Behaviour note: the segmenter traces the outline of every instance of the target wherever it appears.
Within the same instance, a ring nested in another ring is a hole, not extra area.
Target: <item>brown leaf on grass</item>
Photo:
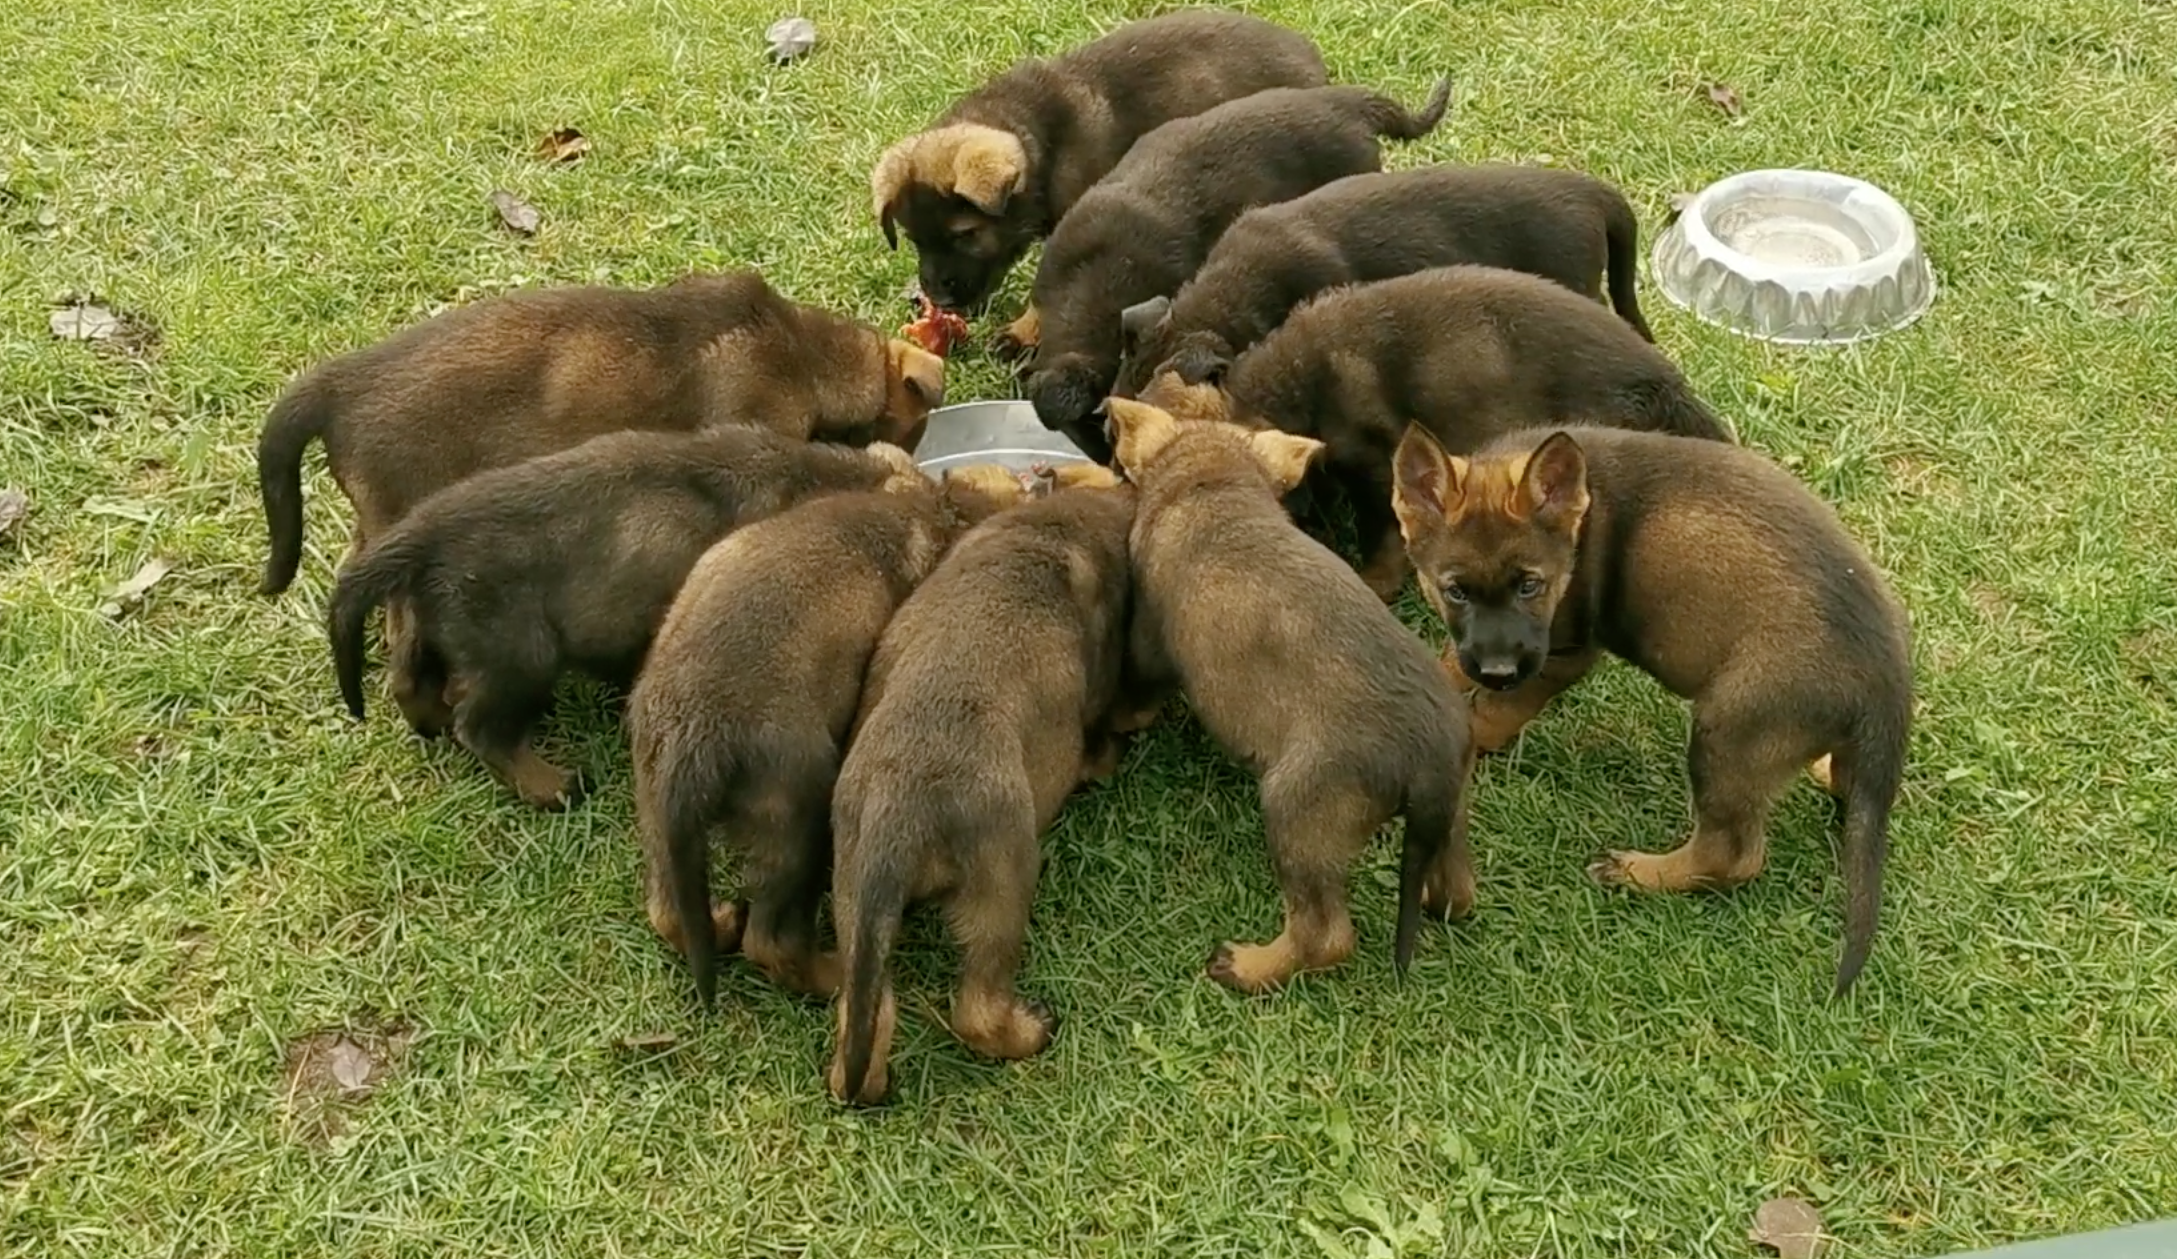
[[[588,154],[592,148],[591,141],[578,130],[570,127],[553,131],[542,138],[535,147],[535,156],[541,160],[556,164],[574,162]]]
[[[817,43],[817,32],[813,23],[804,17],[790,16],[775,21],[766,31],[767,53],[775,63],[782,65],[808,53]]]
[[[69,295],[63,297],[49,314],[49,331],[56,339],[88,343],[99,348],[131,354],[141,354],[153,348],[159,340],[158,331],[151,321],[128,312],[115,310],[92,295]]]
[[[1708,100],[1720,109],[1729,117],[1735,119],[1743,116],[1744,109],[1742,99],[1736,89],[1721,83],[1712,82],[1704,85],[1702,90]]]
[[[109,619],[118,620],[141,606],[151,589],[174,569],[173,562],[162,558],[155,558],[144,563],[135,574],[106,592],[106,600],[99,608],[100,613]]]
[[[1748,1236],[1750,1241],[1773,1250],[1783,1259],[1818,1259],[1825,1253],[1830,1239],[1824,1232],[1820,1213],[1810,1204],[1797,1198],[1779,1197],[1765,1202],[1757,1211]]]
[[[9,488],[0,491],[0,541],[5,541],[11,537],[20,523],[28,514],[30,501],[26,493],[18,489]]]
[[[535,208],[504,189],[492,191],[489,201],[504,226],[522,236],[534,236],[541,223],[541,215]]]
[[[405,1025],[395,1024],[382,1029],[352,1028],[320,1030],[293,1041],[286,1048],[284,1066],[287,1110],[306,1139],[319,1143],[341,1134],[347,1126],[341,1107],[367,1098],[382,1083],[413,1035]]]
[[[662,1052],[678,1044],[678,1035],[667,1031],[631,1035],[619,1038],[612,1043],[614,1047],[625,1052],[637,1054],[653,1054]]]

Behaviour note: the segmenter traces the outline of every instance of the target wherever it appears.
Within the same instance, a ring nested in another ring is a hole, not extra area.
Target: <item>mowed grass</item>
[[[1855,5],[1608,1],[1262,5],[1319,38],[1335,76],[1419,100],[1439,72],[1460,81],[1448,123],[1388,159],[1547,161],[1615,179],[1659,232],[1670,196],[1743,168],[1812,164],[1876,180],[1917,214],[1943,289],[1919,327],[1850,352],[1797,352],[1729,338],[1644,293],[1663,345],[1745,433],[1839,507],[1913,610],[1921,703],[1873,966],[1849,1001],[1823,1003],[1842,924],[1830,808],[1802,785],[1778,809],[1768,874],[1735,895],[1640,902],[1591,887],[1581,866],[1601,846],[1665,847],[1687,826],[1683,707],[1622,664],[1602,670],[1478,776],[1474,828],[1483,884],[1472,922],[1429,932],[1404,984],[1389,969],[1392,852],[1380,844],[1353,883],[1364,948],[1350,965],[1267,1000],[1236,999],[1201,974],[1216,940],[1267,936],[1278,912],[1250,783],[1182,719],[1144,739],[1115,783],[1076,799],[1050,836],[1024,983],[1065,1020],[1047,1056],[1004,1068],[975,1061],[938,1026],[955,957],[930,918],[913,918],[898,962],[906,1007],[890,1110],[848,1114],[821,1093],[829,1017],[733,968],[711,1018],[640,915],[625,746],[609,703],[576,686],[551,738],[601,789],[568,816],[529,814],[456,750],[414,743],[387,704],[358,728],[338,708],[318,619],[348,511],[313,454],[304,575],[277,601],[251,592],[264,550],[252,455],[261,414],[290,373],[462,298],[530,283],[656,283],[688,269],[758,264],[787,292],[896,324],[912,255],[886,253],[865,200],[877,152],[1013,57],[1086,39],[1140,6],[834,1],[808,10],[825,42],[801,65],[766,66],[759,32],[783,11],[733,1],[397,5],[374,0],[17,0],[0,13],[0,484],[28,491],[33,512],[0,550],[0,1253],[20,1255],[1741,1255],[1754,1206],[1780,1192],[1818,1201],[1847,1255],[1912,1257],[2177,1211],[2177,847],[2177,435],[2177,38],[2170,9],[2111,0],[1877,0]],[[285,1046],[326,1027],[399,1033],[406,1046],[332,1133],[289,1106]],[[88,292],[157,325],[156,347],[130,356],[50,339],[50,303]],[[103,592],[155,556],[177,564],[137,616],[103,619]],[[536,238],[510,237],[484,204],[502,186],[540,208]],[[528,149],[561,125],[594,139],[587,161],[548,169]],[[955,365],[957,399],[1011,388],[978,350]],[[1701,94],[1714,81],[1745,99],[1734,122]],[[654,1032],[679,1038],[660,1053],[614,1047]],[[1026,266],[993,313],[1018,309]]]

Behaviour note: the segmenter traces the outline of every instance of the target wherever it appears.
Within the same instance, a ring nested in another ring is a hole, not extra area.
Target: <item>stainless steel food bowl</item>
[[[976,464],[996,464],[1017,472],[1028,472],[1036,465],[1092,462],[1065,435],[1046,428],[1038,421],[1033,405],[1025,400],[990,400],[951,405],[932,410],[923,435],[912,454],[918,465],[933,478],[950,468]]]
[[[1790,344],[1847,344],[1899,329],[1918,319],[1935,299],[1935,281],[1911,217],[1895,199],[1865,181],[1819,170],[1772,169],[1747,172],[1719,181],[1698,193],[1656,242],[1651,256],[1656,282],[1669,299],[1707,321],[1748,336]]]

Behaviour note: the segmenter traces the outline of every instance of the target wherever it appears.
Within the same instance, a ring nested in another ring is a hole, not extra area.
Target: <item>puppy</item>
[[[1647,672],[1693,705],[1689,767],[1696,821],[1691,837],[1670,853],[1610,852],[1589,867],[1600,882],[1653,892],[1736,887],[1764,868],[1766,813],[1798,768],[1807,765],[1842,800],[1847,929],[1834,992],[1845,993],[1864,966],[1876,928],[1888,819],[1903,773],[1913,698],[1908,621],[1898,601],[1830,508],[1785,471],[1754,452],[1711,441],[1593,427],[1508,434],[1469,457],[1449,456],[1419,428],[1408,431],[1397,452],[1397,515],[1425,594],[1451,630],[1445,665],[1480,686],[1473,703],[1476,744],[1498,749],[1607,650]]]
[[[1141,496],[1130,539],[1137,601],[1131,650],[1145,681],[1176,680],[1202,723],[1232,757],[1258,772],[1266,836],[1285,905],[1283,931],[1269,945],[1220,945],[1208,969],[1218,982],[1250,994],[1276,988],[1301,971],[1334,967],[1356,947],[1346,894],[1348,868],[1377,830],[1395,816],[1405,820],[1393,961],[1403,974],[1414,950],[1421,908],[1456,917],[1470,910],[1475,886],[1466,834],[1465,789],[1470,760],[1466,707],[1431,654],[1334,554],[1296,529],[1277,502],[1322,447],[1315,439],[1215,422],[1185,423],[1142,403],[1115,398],[1106,403],[1117,437],[1117,459]]]
[[[873,1105],[890,1089],[886,1064],[896,1008],[885,969],[905,908],[912,901],[938,897],[964,957],[951,1028],[969,1046],[992,1057],[1016,1060],[1042,1051],[1056,1030],[1052,1014],[1014,990],[1041,858],[1038,841],[1076,785],[1116,769],[1113,716],[1120,711],[1129,599],[1127,540],[1135,492],[1100,465],[1078,464],[1060,470],[1073,487],[993,517],[964,536],[886,627],[868,671],[861,712],[832,797],[836,860],[832,886],[843,979],[836,1050],[826,1076],[834,1097]]]
[[[855,713],[868,660],[897,605],[922,581],[957,535],[997,511],[1024,501],[1029,487],[1004,468],[980,464],[955,470],[933,485],[924,477],[893,479],[883,491],[826,495],[739,530],[705,551],[674,599],[629,699],[628,717],[650,923],[686,957],[705,1007],[714,1002],[717,942],[734,942],[774,983],[829,998],[838,986],[837,958],[817,948],[817,912],[830,873],[830,801],[842,747]],[[709,845],[713,834],[731,839],[745,857],[746,917],[709,899]]]
[[[339,572],[329,612],[329,633],[341,691],[351,713],[362,718],[362,634],[369,611],[392,598],[407,599],[417,620],[408,658],[389,660],[394,692],[412,726],[427,734],[450,725],[461,742],[535,808],[563,809],[579,795],[576,781],[530,749],[529,729],[549,705],[558,674],[572,665],[615,682],[632,680],[657,626],[690,569],[709,546],[732,529],[823,493],[875,489],[891,478],[922,476],[904,450],[880,442],[866,450],[798,440],[755,429],[728,427],[697,434],[635,432],[607,434],[566,451],[479,474],[428,499]],[[419,659],[426,650],[444,664],[441,678]]]
[[[1380,136],[1409,141],[1427,135],[1443,117],[1452,84],[1445,77],[1417,115],[1383,94],[1353,86],[1268,90],[1164,125],[1143,138],[1105,179],[1088,192],[1050,236],[1037,271],[1030,304],[1039,340],[1027,391],[1044,426],[1067,434],[1089,457],[1108,463],[1111,448],[1090,414],[1111,388],[1123,356],[1121,313],[1140,302],[1173,294],[1189,279],[1227,227],[1251,207],[1289,200],[1343,177],[1380,168]]]
[[[1320,86],[1328,80],[1321,54],[1304,34],[1228,9],[1189,9],[1126,23],[1103,37],[1055,58],[1023,60],[949,107],[930,128],[895,144],[881,156],[870,176],[874,211],[892,248],[903,228],[917,251],[921,291],[941,308],[972,309],[984,303],[1032,242],[1046,236],[1090,187],[1106,176],[1138,139],[1160,125],[1269,88]]]
[[[1613,186],[1583,173],[1490,163],[1352,175],[1288,202],[1258,206],[1244,214],[1220,237],[1195,275],[1171,297],[1156,297],[1128,308],[1122,319],[1124,353],[1114,392],[1132,398],[1162,369],[1200,376],[1206,364],[1229,359],[1266,337],[1300,303],[1333,287],[1396,277],[1435,267],[1463,264],[1493,266],[1540,276],[1589,297],[1601,298],[1603,275],[1616,312],[1645,340],[1654,341],[1638,307],[1635,285],[1638,223],[1631,206]]]
[[[333,476],[356,510],[350,553],[357,554],[429,494],[477,472],[566,449],[603,433],[627,429],[692,430],[719,423],[747,424],[787,435],[863,444],[876,439],[911,449],[943,392],[943,359],[905,341],[890,341],[870,326],[785,299],[753,271],[687,277],[651,290],[569,287],[510,293],[441,314],[372,345],[323,362],[297,378],[275,404],[260,437],[257,466],[272,546],[261,589],[275,595],[291,584],[304,540],[299,462],[308,443],[322,437]]]
[[[1539,277],[1496,268],[1455,265],[1326,292],[1296,308],[1278,328],[1228,366],[1219,360],[1193,374],[1161,373],[1141,398],[1184,418],[1218,418],[1322,439],[1324,479],[1343,489],[1352,509],[1366,583],[1387,601],[1395,596],[1409,572],[1392,506],[1392,454],[1408,421],[1418,421],[1453,452],[1464,452],[1508,431],[1555,422],[1582,422],[1732,441],[1730,430],[1699,398],[1665,355],[1595,300]]]

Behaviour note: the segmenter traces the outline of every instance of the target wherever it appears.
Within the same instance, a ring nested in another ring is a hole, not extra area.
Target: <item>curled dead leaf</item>
[[[1683,192],[1671,193],[1668,199],[1668,210],[1664,220],[1665,227],[1678,220],[1694,199],[1695,194]]]
[[[112,339],[122,331],[122,319],[106,307],[87,303],[77,303],[55,310],[49,316],[49,329],[57,339],[80,341],[103,341]]]
[[[776,64],[784,64],[800,57],[812,50],[817,40],[816,28],[811,20],[797,16],[789,16],[774,22],[766,31],[767,53]]]
[[[653,1054],[663,1052],[678,1044],[678,1035],[666,1031],[625,1036],[613,1041],[614,1047],[626,1052],[638,1054]]]
[[[1821,1215],[1811,1204],[1797,1198],[1779,1197],[1767,1201],[1758,1208],[1748,1235],[1750,1241],[1773,1250],[1783,1259],[1819,1259],[1826,1252],[1830,1239],[1824,1231]]]
[[[173,562],[161,558],[155,558],[148,561],[130,578],[106,591],[106,600],[99,608],[100,613],[110,619],[118,620],[140,607],[151,589],[174,569]]]
[[[577,161],[590,152],[592,147],[590,140],[578,130],[570,127],[556,130],[543,137],[535,147],[535,156],[544,161],[557,164]]]
[[[541,215],[534,207],[523,201],[507,190],[501,189],[492,191],[488,199],[504,226],[520,235],[530,236],[535,234],[541,223]]]
[[[10,538],[23,519],[27,516],[31,502],[24,491],[13,488],[0,490],[0,542]]]
[[[1736,119],[1742,116],[1744,111],[1743,102],[1737,90],[1725,84],[1714,82],[1704,84],[1703,92],[1707,99],[1731,118]]]

